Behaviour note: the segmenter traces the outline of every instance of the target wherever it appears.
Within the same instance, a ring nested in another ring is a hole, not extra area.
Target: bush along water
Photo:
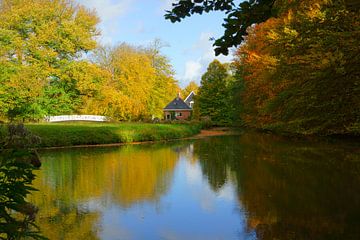
[[[37,207],[30,203],[26,199],[27,195],[36,190],[31,186],[32,182],[35,178],[33,171],[42,165],[36,152],[29,147],[39,142],[39,138],[33,135],[22,125],[8,125],[8,132],[7,136],[0,139],[0,227],[0,239],[47,239],[41,235],[39,229],[35,224],[35,218],[38,210]]]

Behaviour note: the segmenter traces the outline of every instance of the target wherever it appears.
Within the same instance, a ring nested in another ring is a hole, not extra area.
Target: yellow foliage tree
[[[0,4],[0,87],[0,102],[1,106],[0,115],[5,115],[10,118],[42,118],[46,113],[70,111],[75,107],[71,103],[76,103],[76,92],[75,85],[64,80],[71,78],[67,74],[70,67],[79,60],[82,54],[97,47],[94,37],[99,34],[96,28],[98,19],[94,13],[71,1],[57,0],[2,0]]]
[[[100,97],[89,99],[84,103],[87,112],[97,114],[103,114],[118,120],[126,120],[149,119],[153,117],[162,117],[162,109],[171,98],[178,87],[167,59],[156,50],[151,48],[147,48],[133,47],[126,44],[122,44],[114,48],[99,48],[96,52],[94,60],[107,72],[106,81],[100,91]]]

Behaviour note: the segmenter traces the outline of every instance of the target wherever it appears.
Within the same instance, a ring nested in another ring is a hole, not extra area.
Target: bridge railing
[[[96,115],[60,115],[58,116],[49,116],[45,117],[45,121],[50,122],[57,122],[74,121],[87,121],[102,122],[106,122],[111,120],[108,117]]]

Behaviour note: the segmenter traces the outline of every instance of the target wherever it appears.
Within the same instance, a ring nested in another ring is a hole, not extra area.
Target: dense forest
[[[162,108],[173,96],[179,87],[174,77],[174,73],[168,59],[160,53],[162,43],[156,40],[148,46],[131,46],[126,44],[110,47],[103,47],[96,41],[100,33],[97,27],[99,20],[95,13],[71,1],[53,0],[21,0],[17,1],[5,0],[0,2],[0,73],[0,119],[27,120],[36,120],[48,115],[80,113],[105,115],[117,120],[134,120],[162,116]]]
[[[350,7],[343,1],[314,0],[310,1],[278,1],[274,5],[277,10],[277,17],[272,17],[261,23],[251,25],[247,29],[247,35],[236,50],[230,73],[233,79],[232,87],[227,87],[228,77],[223,65],[216,61],[210,64],[207,73],[204,74],[197,98],[201,107],[200,116],[209,116],[217,123],[229,122],[238,123],[251,127],[276,131],[300,134],[317,134],[326,135],[341,134],[360,135],[360,71],[359,67],[360,47],[360,29],[359,20],[360,16],[358,8]],[[210,107],[205,105],[210,103],[209,97],[217,94],[225,97],[219,98],[212,98]],[[215,75],[214,65],[218,65]]]
[[[357,1],[327,0],[286,1],[280,0],[244,1],[236,8],[234,1],[206,1],[194,2],[188,0],[175,3],[165,17],[175,22],[192,14],[219,10],[227,12],[224,36],[214,42],[216,54],[227,53],[229,48],[235,46],[233,63],[222,64],[216,60],[209,65],[208,70],[202,77],[200,88],[192,81],[182,92],[183,98],[192,91],[198,92],[193,117],[199,119],[209,118],[217,125],[238,125],[284,132],[304,134],[345,134],[358,135],[360,131],[360,71],[359,67],[360,46],[359,5]],[[156,40],[148,46],[132,46],[125,43],[110,47],[100,45],[97,41],[100,33],[97,27],[99,20],[95,13],[70,1],[26,0],[5,0],[0,3],[0,113],[0,120],[38,120],[47,115],[68,114],[92,114],[105,115],[121,121],[148,119],[162,116],[162,109],[180,89],[169,61],[161,52],[161,42]]]

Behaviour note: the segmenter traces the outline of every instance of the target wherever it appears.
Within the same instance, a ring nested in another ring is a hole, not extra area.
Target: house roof
[[[185,98],[184,102],[188,105],[190,106],[190,102],[195,100],[194,99],[195,94],[192,90],[189,95]]]
[[[179,97],[177,97],[169,103],[163,110],[193,110]]]

